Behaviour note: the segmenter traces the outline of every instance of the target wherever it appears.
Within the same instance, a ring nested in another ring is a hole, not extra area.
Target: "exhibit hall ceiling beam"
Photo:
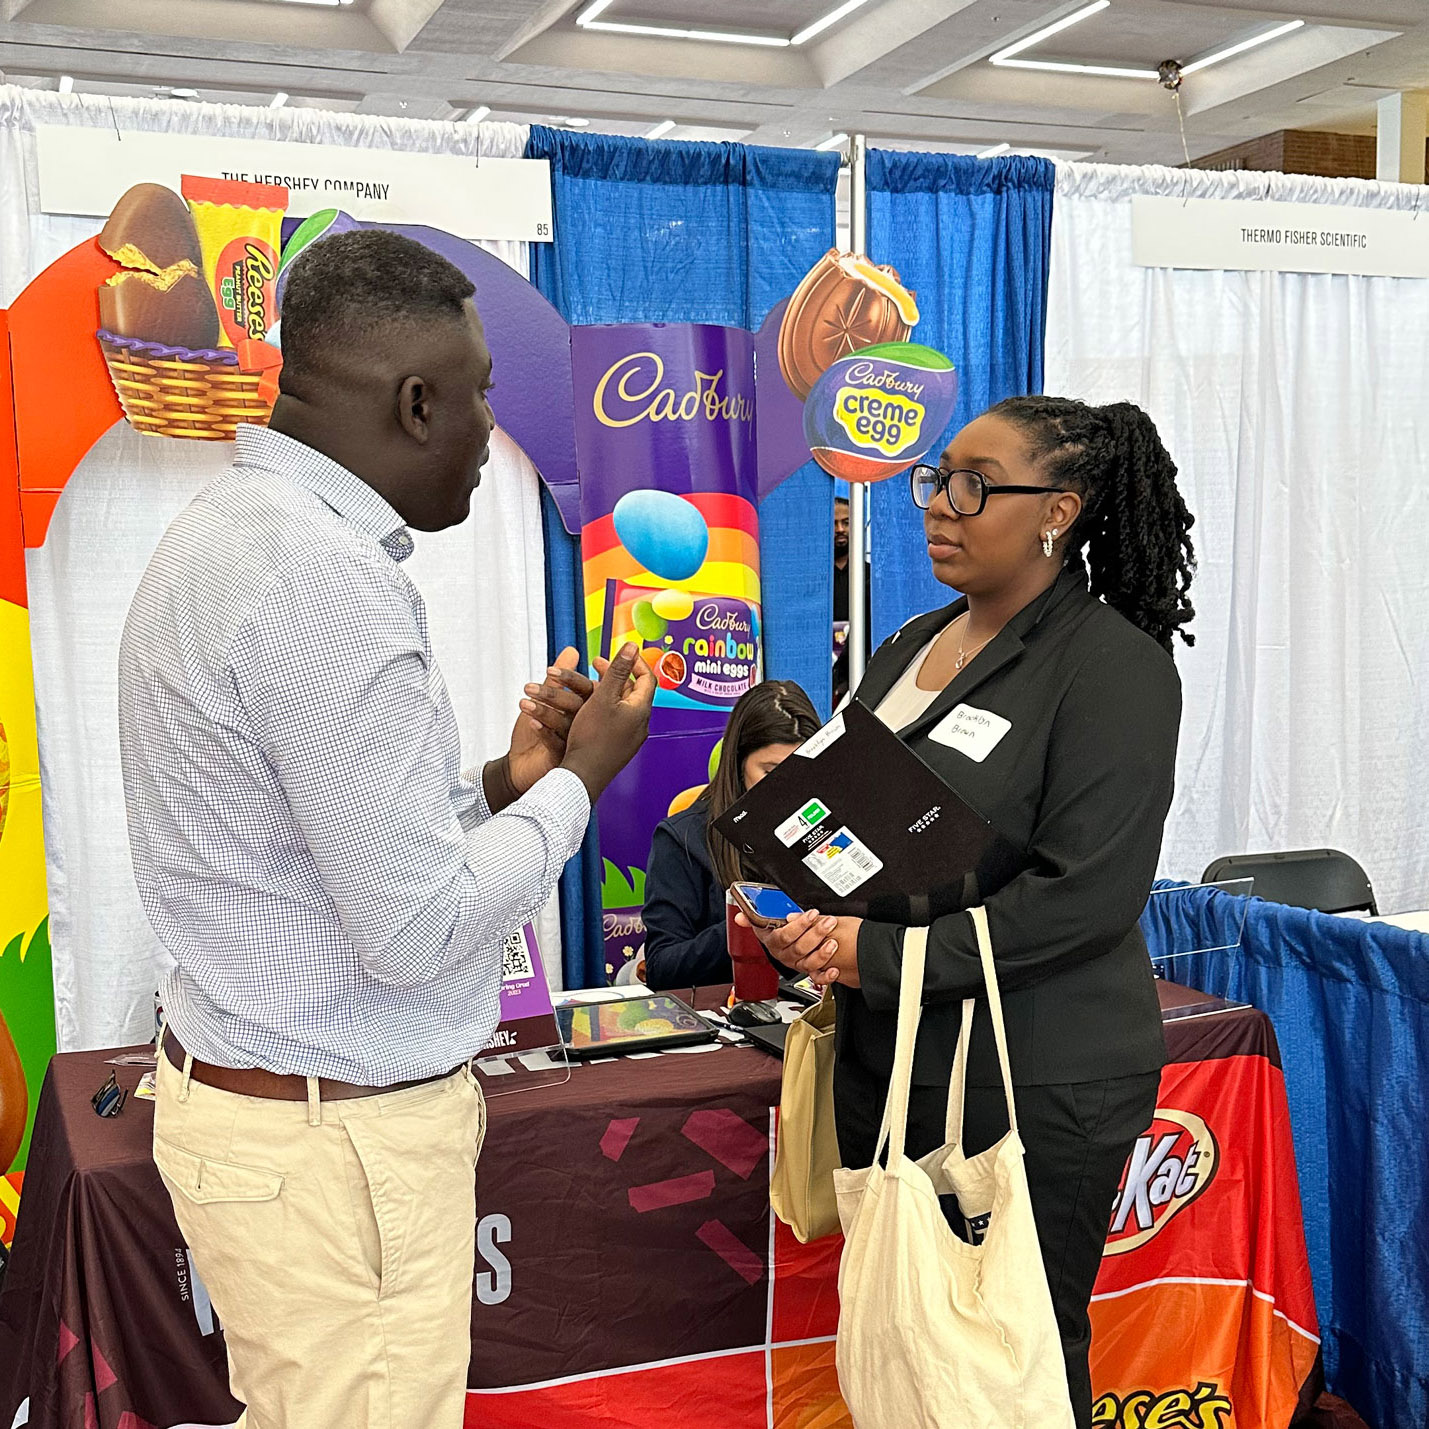
[[[1298,80],[1335,63],[1366,52],[1399,36],[1399,31],[1310,25],[1279,41],[1258,55],[1232,59],[1212,68],[1189,74],[1182,85],[1182,100],[1188,115],[1207,113],[1268,90],[1284,82]]]

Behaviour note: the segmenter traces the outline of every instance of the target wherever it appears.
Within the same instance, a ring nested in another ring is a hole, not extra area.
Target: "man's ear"
[[[397,396],[397,415],[400,424],[407,434],[421,444],[425,444],[429,438],[431,417],[430,408],[429,384],[420,376],[409,376],[401,383]]]

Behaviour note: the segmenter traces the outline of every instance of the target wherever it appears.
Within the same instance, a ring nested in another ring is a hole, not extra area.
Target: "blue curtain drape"
[[[1362,923],[1201,888],[1171,889],[1151,899],[1142,923],[1153,958],[1233,943],[1241,915],[1246,918],[1239,950],[1194,953],[1171,964],[1174,979],[1250,1003],[1270,1016],[1280,1045],[1328,1388],[1346,1399],[1377,1429],[1421,1429],[1429,1420],[1429,1158],[1425,1150],[1429,1100],[1420,1070],[1429,1065],[1429,937],[1384,925]]]
[[[532,281],[570,323],[707,322],[756,329],[835,239],[836,154],[733,145],[641,141],[536,127],[532,128],[525,154],[551,162],[554,193],[554,243],[532,245]],[[832,485],[829,478],[811,463],[791,477],[760,506],[766,668],[771,677],[798,680],[825,714],[830,702],[829,622],[832,599]],[[566,981],[571,987],[602,983],[599,878],[592,833],[586,850],[562,881],[562,920]],[[584,644],[578,544],[564,530],[547,500],[548,619],[553,646]]]
[[[921,317],[913,338],[950,356],[958,369],[959,393],[953,421],[932,449],[933,460],[960,427],[1002,398],[1041,391],[1054,172],[1049,160],[1015,157],[982,160],[965,156],[872,150],[867,157],[868,249],[873,262],[895,266],[906,286],[917,294]],[[933,579],[925,553],[921,515],[911,504],[905,478],[897,477],[874,486],[871,495],[872,626],[875,645],[912,616],[946,603],[951,595]]]

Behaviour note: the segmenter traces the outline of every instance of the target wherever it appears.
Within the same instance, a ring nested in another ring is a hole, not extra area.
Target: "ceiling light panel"
[[[1111,0],[1094,1],[1025,36],[990,55],[990,61],[994,66],[1047,72],[1159,81],[1160,76],[1157,68],[1091,61],[1070,61],[1034,58],[1028,52],[1049,39],[1108,9]],[[1219,48],[1183,66],[1182,75],[1187,76],[1298,30],[1304,26],[1304,20],[1296,19]]]
[[[990,59],[993,64],[1005,64],[1014,56],[1108,8],[1111,0],[1093,0],[1093,2],[1030,34],[993,54]]]
[[[577,26],[587,30],[716,43],[781,48],[800,46],[824,33],[867,4],[871,0],[843,0],[789,36],[743,31],[672,25],[639,19],[614,18],[610,13],[615,0],[592,0],[576,17]],[[1100,0],[1101,5],[1110,0]]]
[[[1186,76],[1303,28],[1305,23],[1302,19],[1296,19],[1232,45],[1223,48],[1183,66],[1182,75]]]

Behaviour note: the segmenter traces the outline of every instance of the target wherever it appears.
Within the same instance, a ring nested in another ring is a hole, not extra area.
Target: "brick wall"
[[[1281,130],[1192,161],[1190,167],[1215,170],[1255,170],[1318,175],[1341,178],[1374,178],[1376,173],[1376,141],[1374,136],[1306,130]],[[1426,182],[1429,182],[1429,144],[1426,144]]]

